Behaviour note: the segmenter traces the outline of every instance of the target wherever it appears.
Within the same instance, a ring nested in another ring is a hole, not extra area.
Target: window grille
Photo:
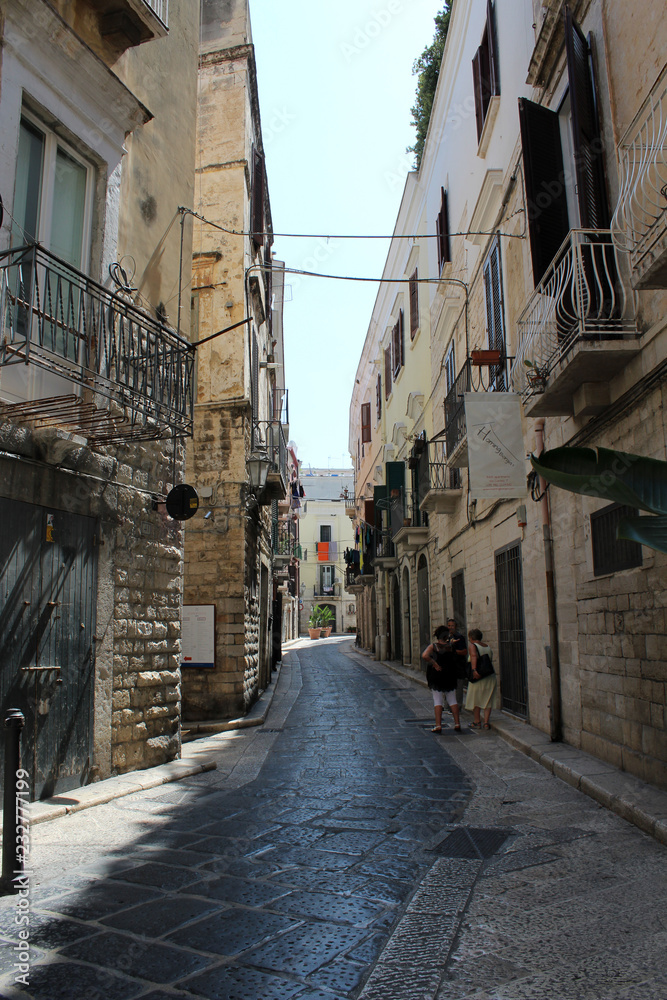
[[[591,514],[591,535],[593,556],[594,576],[600,576],[642,565],[642,546],[638,543],[623,539],[617,539],[616,530],[619,522],[623,517],[637,515],[637,510],[627,506],[613,504]]]

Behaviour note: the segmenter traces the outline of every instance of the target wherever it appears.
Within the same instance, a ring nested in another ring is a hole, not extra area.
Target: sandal
[[[454,729],[455,731],[460,732],[461,730],[461,726],[459,725],[455,725]]]
[[[481,723],[474,722],[472,723],[471,724],[471,728],[476,729],[480,729],[482,728]]]
[[[442,731],[441,727],[435,727],[431,729],[432,734],[433,733],[440,734]]]
[[[487,730],[491,730],[491,728],[490,724],[486,723],[484,725],[484,729]]]

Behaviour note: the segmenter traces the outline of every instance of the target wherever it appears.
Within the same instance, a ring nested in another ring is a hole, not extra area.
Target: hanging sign
[[[472,499],[524,498],[527,492],[525,449],[523,440],[520,397],[517,393],[495,392],[482,393],[464,393],[464,400],[467,434],[470,494]]]

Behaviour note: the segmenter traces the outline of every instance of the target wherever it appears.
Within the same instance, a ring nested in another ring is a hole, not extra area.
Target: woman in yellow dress
[[[483,641],[483,633],[478,629],[471,629],[468,634],[469,642],[468,651],[468,658],[471,670],[471,678],[468,684],[465,708],[473,711],[473,718],[472,728],[481,729],[481,709],[484,709],[484,730],[490,730],[490,717],[492,707],[499,707],[498,703],[497,678],[495,672],[481,678],[477,671],[477,667],[482,656],[486,654],[492,659],[491,648]]]

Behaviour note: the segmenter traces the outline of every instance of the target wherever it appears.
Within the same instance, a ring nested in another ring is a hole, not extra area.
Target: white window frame
[[[94,201],[96,168],[92,162],[84,158],[79,152],[47,126],[41,118],[24,105],[21,111],[21,124],[24,119],[44,136],[44,156],[42,168],[38,231],[36,237],[47,249],[51,248],[51,229],[57,155],[58,147],[86,170],[85,196],[80,271],[89,274],[92,239],[92,225]]]

